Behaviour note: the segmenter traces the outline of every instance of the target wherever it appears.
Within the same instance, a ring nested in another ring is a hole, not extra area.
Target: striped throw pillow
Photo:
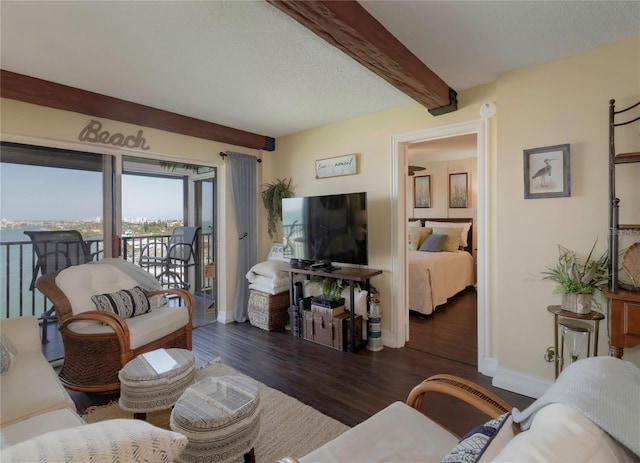
[[[137,286],[131,289],[118,291],[113,293],[96,295],[91,297],[98,310],[114,313],[123,318],[129,318],[141,315],[150,311],[150,305],[149,301],[141,287]]]

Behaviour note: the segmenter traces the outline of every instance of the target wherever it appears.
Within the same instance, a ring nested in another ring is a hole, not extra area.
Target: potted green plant
[[[312,302],[328,307],[334,308],[345,304],[345,300],[342,296],[342,292],[345,284],[343,280],[339,278],[334,278],[317,276],[313,276],[309,281],[314,282],[319,284],[321,295],[318,297],[313,297]]]
[[[293,197],[293,192],[291,189],[291,179],[277,179],[276,182],[264,184],[266,188],[261,194],[263,203],[267,211],[267,217],[268,231],[270,238],[273,238],[276,232],[278,220],[282,221],[282,199]]]
[[[598,258],[592,257],[596,245],[595,241],[586,259],[582,261],[575,252],[559,245],[559,254],[556,266],[548,267],[546,271],[542,273],[544,279],[557,282],[556,292],[562,293],[562,309],[581,314],[590,313],[594,301],[596,293],[603,287],[607,285],[609,276],[608,267],[608,256],[606,252]]]

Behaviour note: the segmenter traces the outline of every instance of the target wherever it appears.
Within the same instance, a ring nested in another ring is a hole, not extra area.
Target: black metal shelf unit
[[[624,114],[640,106],[640,101],[626,108],[616,111],[615,106],[615,100],[611,98],[609,109],[609,244],[608,248],[610,279],[609,290],[614,293],[618,291],[620,285],[618,277],[618,257],[621,231],[630,230],[635,230],[640,231],[640,223],[634,224],[619,224],[619,214],[620,200],[616,195],[616,166],[624,164],[640,162],[640,152],[616,153],[615,144],[615,134],[616,128],[634,123],[640,121],[640,116],[632,118],[634,113]]]

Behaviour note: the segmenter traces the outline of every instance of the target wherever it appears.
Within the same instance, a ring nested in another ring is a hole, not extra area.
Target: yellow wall
[[[628,107],[640,99],[640,36],[616,44],[525,69],[501,75],[497,82],[497,97],[499,116],[497,160],[495,167],[496,183],[496,224],[493,245],[496,251],[496,262],[492,267],[493,293],[499,315],[492,321],[497,354],[502,368],[521,371],[525,364],[527,373],[537,377],[549,376],[550,367],[541,359],[545,348],[552,344],[551,316],[545,310],[548,305],[559,303],[559,295],[552,294],[553,282],[540,281],[539,272],[556,261],[558,243],[586,255],[597,238],[597,252],[604,252],[607,247],[608,223],[608,101],[616,98],[618,108]],[[522,149],[571,143],[571,198],[523,200]],[[623,216],[629,218],[629,223],[640,223],[640,171],[637,165],[618,168],[620,185],[624,187]],[[617,148],[640,151],[637,122],[634,130],[618,131]],[[628,351],[624,357],[640,365],[640,347]],[[606,354],[608,339],[604,322],[599,354]]]
[[[382,307],[390,307],[392,255],[392,228],[396,226],[391,217],[392,157],[391,137],[398,134],[478,119],[480,103],[488,100],[497,102],[497,114],[488,125],[487,175],[488,179],[488,302],[489,355],[497,360],[496,375],[500,384],[538,380],[543,384],[553,378],[553,366],[543,360],[544,349],[553,344],[552,316],[547,313],[546,306],[559,303],[560,296],[553,293],[553,283],[540,280],[539,273],[556,260],[557,243],[587,253],[597,236],[599,253],[605,250],[607,236],[608,100],[616,97],[620,108],[640,99],[640,37],[502,75],[496,82],[459,93],[459,111],[434,118],[417,103],[332,124],[278,139],[276,152],[264,157],[274,177],[292,177],[296,195],[310,195],[335,192],[367,191],[369,198],[370,267],[383,269],[386,273],[372,282],[382,290]],[[572,196],[567,198],[523,200],[523,149],[571,143],[571,170]],[[314,160],[360,152],[358,175],[325,179],[314,179]],[[629,223],[639,223],[640,176],[635,165],[630,172],[620,176],[623,190],[636,201],[627,201]],[[638,149],[637,130],[618,141],[619,148]],[[599,354],[606,354],[608,340],[606,326],[602,324]],[[626,351],[625,357],[640,365],[640,347]],[[388,318],[383,316],[383,329],[390,329]]]

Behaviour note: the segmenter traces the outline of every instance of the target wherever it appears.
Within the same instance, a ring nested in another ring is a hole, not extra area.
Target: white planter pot
[[[588,294],[564,293],[562,296],[562,309],[568,311],[580,314],[587,314],[591,312],[592,295]]]

